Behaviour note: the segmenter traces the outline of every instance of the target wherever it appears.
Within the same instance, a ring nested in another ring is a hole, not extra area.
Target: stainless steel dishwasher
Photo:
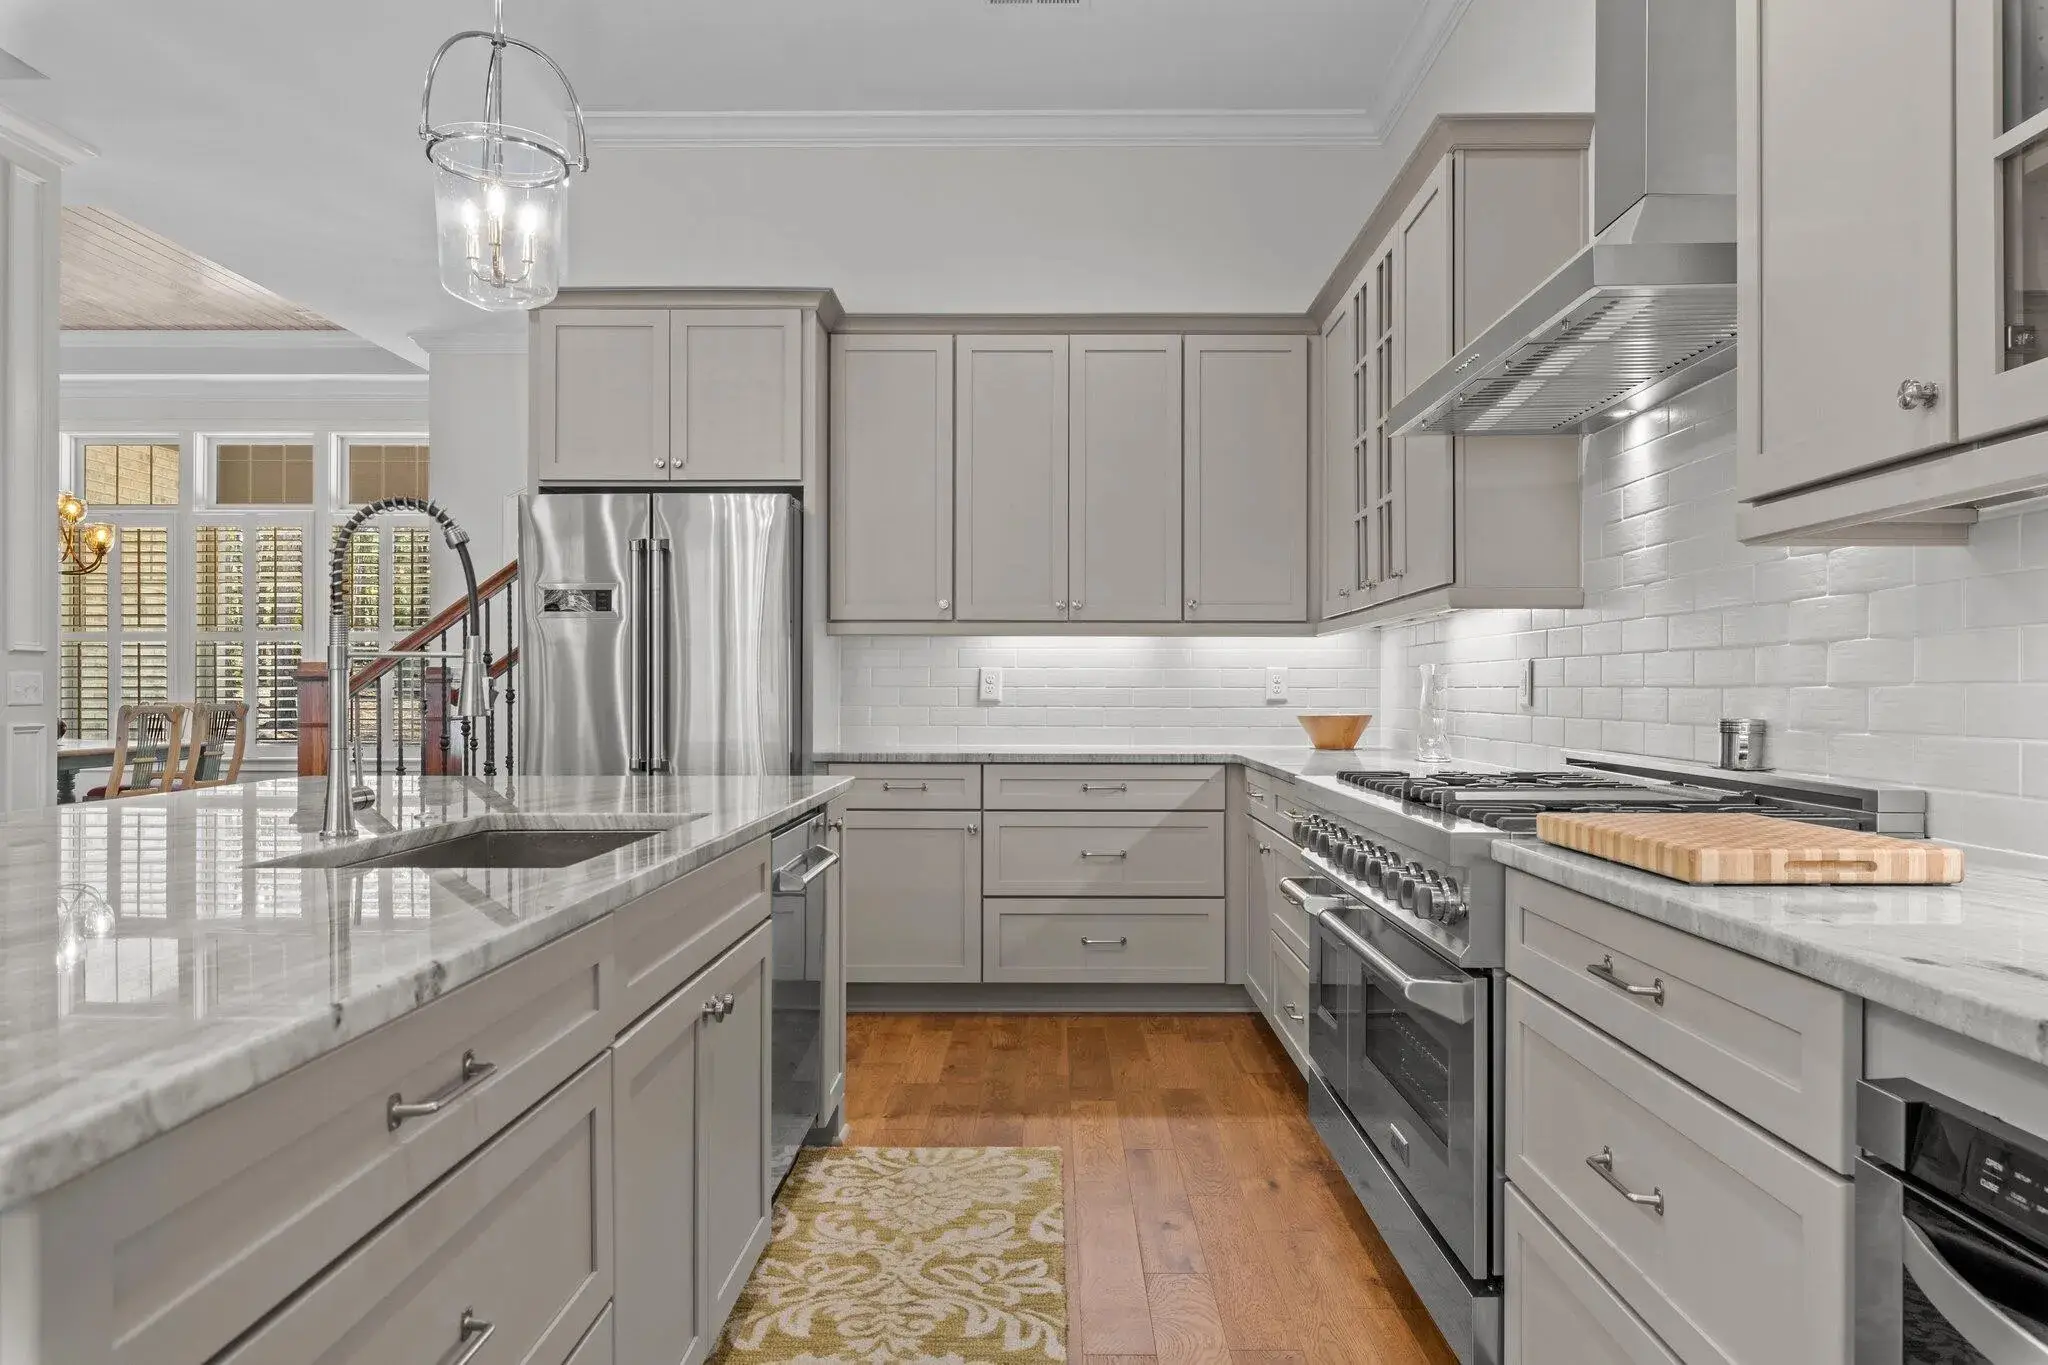
[[[778,1188],[790,1170],[799,1152],[823,1118],[826,959],[826,872],[839,862],[839,853],[828,846],[825,814],[817,813],[776,833],[771,840],[772,896],[771,1177]]]

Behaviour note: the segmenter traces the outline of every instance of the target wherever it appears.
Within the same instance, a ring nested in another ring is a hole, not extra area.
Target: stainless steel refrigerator
[[[618,775],[640,773],[744,774],[793,772],[802,751],[800,599],[801,511],[797,498],[787,494],[708,492],[545,492],[521,498],[518,554],[525,602],[519,677],[523,771],[547,775]]]

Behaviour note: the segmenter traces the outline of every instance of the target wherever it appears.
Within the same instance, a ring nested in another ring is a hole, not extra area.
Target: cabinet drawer
[[[1311,926],[1307,912],[1286,896],[1280,885],[1284,879],[1315,875],[1288,841],[1270,837],[1260,840],[1266,852],[1262,855],[1260,872],[1266,880],[1266,894],[1270,907],[1272,929],[1304,962],[1309,959]]]
[[[1225,970],[1225,902],[1220,899],[1103,899],[1075,900],[993,899],[983,901],[984,980],[991,982],[1135,982],[1222,983]]]
[[[492,1336],[480,1356],[495,1361],[566,1361],[609,1301],[612,1277],[611,1062],[607,1053],[320,1277],[228,1354],[217,1365],[385,1365],[386,1361],[451,1360],[487,1329]]]
[[[1825,1170],[1517,982],[1510,984],[1507,1027],[1507,1175],[1525,1197],[1681,1358],[1693,1365],[1840,1365],[1848,1359],[1851,1183]],[[1604,1153],[1611,1162],[1612,1183],[1593,1165]],[[1661,1213],[1624,1195],[1661,1199]]]
[[[1710,1095],[1842,1173],[1852,1172],[1852,1082],[1860,1070],[1860,1001],[1827,986],[1532,876],[1510,870],[1507,881],[1509,911],[1507,965],[1510,973]]]
[[[1085,813],[1003,811],[988,813],[983,888],[986,895],[1220,896],[1224,894],[1223,814],[1207,812],[1134,812],[1117,815],[1090,815]]]
[[[621,908],[614,916],[623,1024],[641,1016],[770,915],[769,840],[763,837]]]
[[[606,919],[545,946],[126,1154],[44,1199],[46,1282],[67,1286],[66,1302],[46,1305],[43,1323],[55,1359],[128,1365],[200,1365],[608,1046],[618,1023],[610,921]],[[446,1094],[443,1111],[390,1126],[387,1105],[395,1093],[410,1101]],[[496,1069],[460,1090],[465,1052]]]
[[[831,774],[855,778],[854,787],[841,798],[848,809],[980,809],[982,802],[982,768],[976,765],[953,764],[937,765],[896,764],[884,765],[857,765],[837,764],[830,767]]]
[[[1264,774],[1247,771],[1245,786],[1247,811],[1257,820],[1283,836],[1291,835],[1292,819],[1286,812],[1296,809],[1291,782]]]
[[[1679,1365],[1679,1361],[1511,1185],[1505,1195],[1505,1365]]]
[[[1303,960],[1295,954],[1284,939],[1276,933],[1269,942],[1273,965],[1273,1008],[1276,1025],[1284,1042],[1306,1075],[1308,1066],[1308,1014],[1310,1002],[1310,973]]]
[[[1223,810],[1225,804],[1224,769],[1218,766],[998,764],[986,766],[985,807],[990,810],[1102,810],[1109,811]]]

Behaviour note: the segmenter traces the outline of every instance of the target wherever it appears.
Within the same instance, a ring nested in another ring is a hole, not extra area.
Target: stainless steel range
[[[1587,756],[1555,771],[1463,771],[1420,767],[1369,769],[1296,779],[1295,791],[1307,807],[1293,812],[1292,839],[1312,874],[1283,880],[1282,889],[1312,920],[1311,1117],[1458,1357],[1468,1365],[1496,1365],[1501,1356],[1503,1004],[1506,913],[1503,870],[1491,854],[1496,838],[1530,833],[1541,811],[1741,811],[1909,836],[1925,834],[1925,794],[1747,773],[1733,774]]]

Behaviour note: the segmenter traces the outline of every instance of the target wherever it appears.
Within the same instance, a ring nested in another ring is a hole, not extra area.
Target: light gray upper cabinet
[[[1184,619],[1191,621],[1306,621],[1308,611],[1307,498],[1308,464],[1306,336],[1187,336],[1184,361],[1185,460]]]
[[[1443,159],[1399,220],[1392,246],[1394,295],[1393,370],[1395,396],[1401,397],[1447,362],[1459,347],[1456,295],[1458,252],[1453,156]],[[1395,438],[1398,531],[1389,576],[1398,579],[1393,595],[1406,596],[1447,585],[1455,572],[1456,527],[1453,500],[1454,440],[1447,436],[1413,435]]]
[[[979,982],[982,971],[982,859],[980,811],[849,810],[843,832],[843,912],[849,982]]]
[[[1321,510],[1321,615],[1327,619],[1364,607],[1368,602],[1361,589],[1360,507],[1357,458],[1358,402],[1356,322],[1352,298],[1348,297],[1323,326],[1318,343],[1318,465],[1321,477],[1317,497]]]
[[[802,312],[794,309],[675,310],[670,313],[669,458],[672,479],[703,482],[801,482],[803,475],[802,389]]]
[[[831,617],[849,621],[945,621],[953,619],[954,538],[954,339],[944,335],[839,335],[832,340],[831,462],[829,500]]]
[[[1068,619],[1075,621],[1153,622],[1181,620],[1182,457],[1182,344],[1179,336],[1078,336],[1071,338]]]
[[[957,590],[956,619],[967,621],[1060,621],[1066,619],[1068,594],[1068,339],[1063,336],[962,336],[956,340]]]
[[[669,311],[662,309],[601,309],[563,308],[537,311],[529,339],[531,443],[534,476],[539,481],[641,481],[667,478],[671,368]]]
[[[1752,501],[1876,466],[1956,440],[1954,228],[1956,11],[1996,12],[1980,0],[1875,0],[1858,6],[1853,24],[1832,0],[1744,0],[1738,7],[1739,391],[1738,496]],[[1987,79],[1973,94],[1987,102],[1996,83]],[[1933,387],[1904,393],[1907,382]]]

